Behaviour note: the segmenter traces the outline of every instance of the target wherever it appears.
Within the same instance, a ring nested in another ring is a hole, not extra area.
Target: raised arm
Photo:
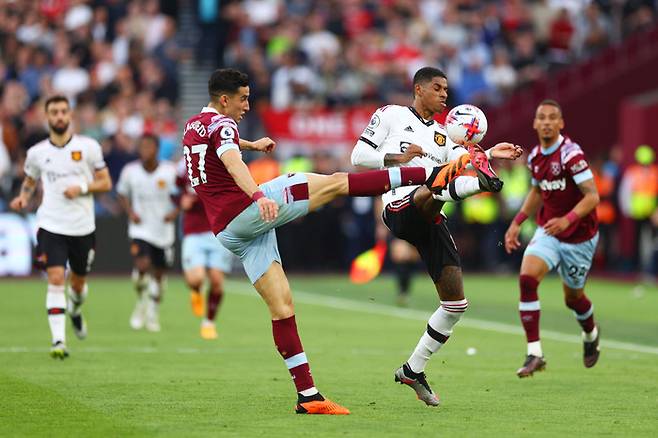
[[[275,148],[276,144],[270,137],[264,137],[260,139],[255,141],[250,141],[240,138],[239,141],[239,148],[242,150],[253,150],[268,153],[272,152]]]

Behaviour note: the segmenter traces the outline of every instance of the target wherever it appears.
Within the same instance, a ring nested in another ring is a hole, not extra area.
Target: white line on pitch
[[[376,303],[365,302],[336,297],[315,294],[294,289],[294,300],[303,303],[328,307],[336,309],[396,317],[427,322],[431,313],[419,310],[398,308],[393,306]],[[475,329],[514,335],[524,335],[523,331],[519,326],[467,317],[465,317],[458,323],[462,326]],[[604,338],[600,343],[604,347],[634,352],[658,355],[658,347],[654,347],[632,343],[606,339]],[[581,337],[548,330],[541,330],[541,338],[577,344],[583,343]],[[245,287],[243,283],[230,281],[231,285],[230,293],[235,293],[256,298],[260,298],[254,289]]]

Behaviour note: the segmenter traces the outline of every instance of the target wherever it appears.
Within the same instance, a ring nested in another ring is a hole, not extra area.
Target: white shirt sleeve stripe
[[[593,175],[592,170],[588,169],[584,171],[575,175],[573,175],[573,179],[576,184],[579,184],[587,180],[592,179],[593,179]]]
[[[216,149],[216,153],[219,159],[220,158],[221,160],[221,155],[225,152],[232,149],[239,151],[239,146],[234,143],[229,143],[231,144],[226,144]]]

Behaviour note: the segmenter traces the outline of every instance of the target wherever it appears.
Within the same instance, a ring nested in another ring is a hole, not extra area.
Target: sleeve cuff
[[[231,143],[223,145],[216,149],[216,153],[219,159],[220,158],[221,160],[221,155],[225,152],[232,149],[235,150],[240,151],[240,150],[239,146],[234,143]]]
[[[584,171],[575,175],[573,175],[573,179],[576,184],[579,184],[590,179],[593,179],[593,175],[592,170],[588,169]]]

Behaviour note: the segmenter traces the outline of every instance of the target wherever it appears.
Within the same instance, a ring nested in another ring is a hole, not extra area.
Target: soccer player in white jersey
[[[28,149],[25,165],[25,176],[20,193],[10,204],[12,209],[19,211],[27,207],[40,179],[43,187],[43,198],[37,212],[37,260],[43,264],[47,273],[46,305],[52,338],[51,357],[62,359],[68,356],[65,332],[65,315],[68,310],[76,336],[83,340],[87,334],[86,323],[81,314],[81,306],[88,293],[86,278],[93,262],[95,251],[95,221],[93,193],[106,192],[112,188],[111,179],[103,158],[101,147],[97,141],[71,132],[71,109],[67,97],[56,95],[46,100],[45,108],[49,129],[49,137]],[[65,292],[67,262],[70,268],[68,302]]]
[[[428,359],[448,340],[455,325],[469,305],[464,293],[460,257],[446,223],[448,219],[440,213],[444,201],[457,200],[484,190],[497,192],[503,186],[490,166],[487,157],[514,159],[521,155],[521,148],[509,143],[499,143],[488,151],[485,158],[471,161],[478,177],[460,176],[449,184],[447,189],[437,195],[421,186],[402,187],[391,190],[382,196],[384,207],[383,220],[397,238],[405,240],[416,247],[437,290],[441,304],[428,321],[427,328],[409,359],[395,373],[395,381],[408,385],[416,391],[418,398],[428,405],[437,406],[440,401],[427,382],[424,371]],[[442,112],[446,105],[448,85],[446,75],[438,68],[424,67],[417,71],[413,80],[414,99],[412,106],[387,105],[377,110],[355,146],[352,155],[352,164],[374,168],[416,166],[429,168],[455,159],[469,153],[465,147],[453,143],[447,136],[444,126],[433,120],[434,115]]]
[[[165,272],[173,264],[173,246],[175,239],[175,220],[178,214],[178,208],[171,197],[177,192],[175,164],[165,161],[157,161],[159,139],[153,134],[146,134],[141,137],[138,150],[140,159],[127,164],[121,172],[117,187],[120,201],[129,218],[128,235],[131,240],[131,254],[134,259],[133,279],[137,296],[137,302],[129,322],[133,329],[138,330],[145,327],[149,331],[160,332],[159,313],[159,306],[164,290]]]

